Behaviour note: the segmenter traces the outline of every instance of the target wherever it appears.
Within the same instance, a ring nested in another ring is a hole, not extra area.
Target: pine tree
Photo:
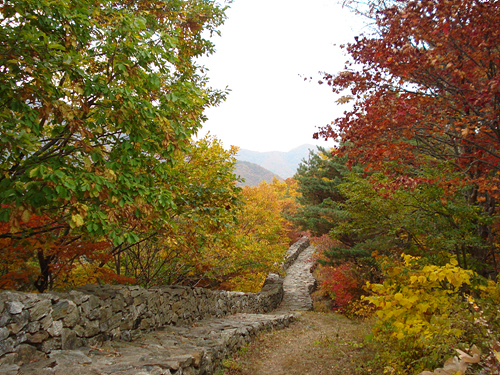
[[[320,260],[320,263],[335,266],[348,260],[358,263],[370,263],[370,254],[372,253],[359,244],[364,243],[366,238],[361,239],[355,232],[334,231],[339,225],[349,219],[349,214],[343,208],[347,198],[341,191],[340,186],[346,183],[348,176],[361,170],[360,166],[354,165],[349,167],[347,164],[348,156],[340,156],[319,146],[317,152],[310,152],[309,158],[300,164],[295,178],[298,182],[298,187],[297,191],[301,194],[297,199],[300,206],[291,220],[303,230],[309,230],[313,236],[331,235],[336,232],[334,238],[339,244],[323,251],[323,255],[326,260]]]
[[[299,166],[295,178],[298,182],[298,191],[301,195],[297,199],[300,206],[296,213],[292,219],[294,223],[304,230],[309,230],[313,235],[318,236],[328,233],[334,227],[336,222],[341,219],[342,213],[339,211],[338,202],[345,202],[345,198],[340,192],[337,187],[340,183],[344,182],[344,177],[349,171],[345,163],[347,159],[346,157],[336,157],[329,151],[319,146],[317,152],[310,151],[309,160],[304,160]]]

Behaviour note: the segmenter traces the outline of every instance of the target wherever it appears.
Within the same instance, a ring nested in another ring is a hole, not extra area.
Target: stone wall
[[[269,275],[260,293],[248,293],[221,291],[179,286],[168,286],[146,289],[136,286],[89,285],[64,293],[45,293],[41,294],[14,292],[9,291],[0,293],[0,361],[7,355],[32,356],[33,352],[46,353],[59,349],[73,349],[84,346],[102,345],[103,341],[117,339],[129,341],[137,334],[168,325],[188,325],[200,320],[210,318],[217,318],[236,313],[264,313],[274,310],[280,303],[283,297],[283,279],[276,275]],[[291,247],[287,254],[287,265],[289,259],[294,258],[310,244],[306,238]]]
[[[302,252],[304,250],[308,247],[310,246],[310,242],[308,238],[304,237],[303,238],[292,245],[290,247],[287,252],[282,268],[286,271],[295,261]]]

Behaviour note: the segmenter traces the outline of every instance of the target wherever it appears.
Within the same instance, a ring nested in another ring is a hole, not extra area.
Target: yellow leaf
[[[31,216],[31,212],[30,211],[26,209],[27,210],[24,210],[21,217],[22,221],[26,223],[27,222],[29,221]]]
[[[34,168],[29,172],[29,177],[32,178],[33,178],[35,174],[37,174],[40,167],[41,166],[38,166]]]
[[[79,227],[83,225],[84,223],[84,221],[81,215],[79,214],[75,214],[71,216],[71,221],[70,226],[75,227]],[[74,225],[71,225],[72,224]]]
[[[421,303],[417,305],[417,309],[422,312],[428,311],[426,310],[431,306],[427,303]]]
[[[106,178],[111,181],[115,181],[117,177],[114,171],[110,169],[105,169],[104,176]]]
[[[84,163],[87,170],[90,170],[91,166],[92,166],[92,162],[91,162],[90,158],[86,157],[84,157]]]

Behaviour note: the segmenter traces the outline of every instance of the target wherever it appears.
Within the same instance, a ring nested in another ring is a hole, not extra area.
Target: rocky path
[[[327,314],[315,312],[304,312],[289,326],[280,330],[270,331],[262,334],[239,352],[223,362],[224,366],[216,375],[367,375],[378,374],[370,369],[370,362],[374,357],[374,352],[363,339],[371,332],[371,326],[369,322],[359,322],[350,320],[341,315],[331,313]]]
[[[284,299],[279,309],[267,314],[237,314],[223,318],[202,320],[190,326],[168,326],[156,331],[142,335],[133,342],[107,341],[103,347],[86,347],[75,350],[53,350],[48,356],[23,365],[4,363],[0,372],[5,375],[180,375],[213,374],[221,361],[237,349],[251,341],[262,331],[286,327],[298,316],[297,311],[311,310],[312,304],[309,294],[314,287],[315,281],[311,274],[313,247],[307,247],[288,269],[284,284]]]
[[[316,281],[312,275],[311,268],[314,264],[313,255],[315,250],[315,246],[310,246],[303,251],[302,251],[295,262],[288,268],[284,283],[284,296],[283,301],[279,308],[276,312],[282,312],[287,313],[291,312],[312,310],[312,301],[310,295],[315,287]]]
[[[366,346],[364,339],[371,331],[371,324],[367,322],[360,322],[352,321],[339,314],[325,314],[306,311],[313,309],[310,294],[313,289],[315,281],[310,271],[313,261],[312,256],[314,251],[314,247],[309,247],[301,253],[293,265],[288,269],[284,284],[285,294],[282,304],[275,312],[289,313],[294,312],[296,319],[286,328],[261,334],[241,351],[223,362],[224,366],[216,375],[363,375],[372,374],[368,363],[373,357],[370,347]]]

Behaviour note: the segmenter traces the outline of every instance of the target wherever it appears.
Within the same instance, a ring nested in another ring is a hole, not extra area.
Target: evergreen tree
[[[295,178],[298,182],[298,191],[301,195],[297,199],[300,206],[292,219],[294,223],[304,230],[309,230],[313,235],[318,236],[329,233],[343,214],[339,211],[337,203],[345,201],[345,198],[336,187],[344,181],[344,177],[349,171],[345,163],[347,158],[334,156],[331,152],[319,146],[317,152],[310,151],[309,159],[304,161],[299,165]]]
[[[309,158],[300,164],[295,178],[298,182],[298,191],[301,195],[296,199],[300,205],[291,220],[303,230],[309,230],[313,236],[319,236],[327,234],[339,242],[338,246],[333,246],[327,250],[323,251],[323,256],[328,260],[320,260],[320,264],[337,265],[349,260],[359,264],[367,261],[371,264],[370,253],[362,246],[358,245],[365,242],[367,238],[362,238],[354,231],[335,231],[337,227],[349,220],[349,213],[345,211],[344,206],[347,199],[346,195],[341,191],[340,186],[348,181],[348,176],[361,171],[360,167],[355,165],[350,167],[347,164],[348,156],[340,156],[319,146],[317,152],[310,152]]]

